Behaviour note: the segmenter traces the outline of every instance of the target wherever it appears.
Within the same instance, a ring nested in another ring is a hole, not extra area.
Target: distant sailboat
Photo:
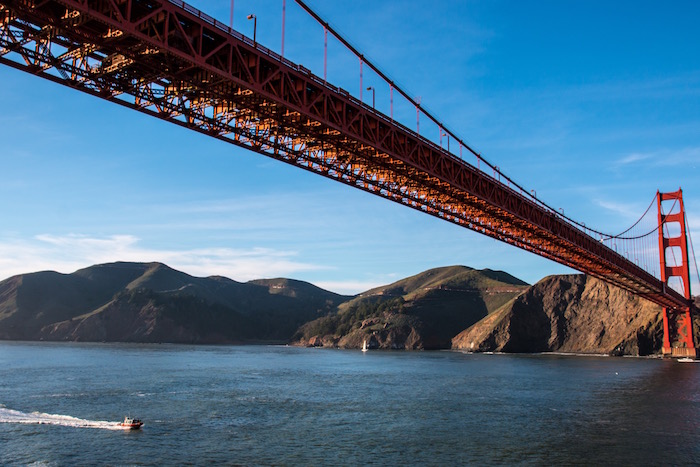
[[[366,338],[364,341],[363,339],[362,352],[366,352],[368,349],[367,343]]]

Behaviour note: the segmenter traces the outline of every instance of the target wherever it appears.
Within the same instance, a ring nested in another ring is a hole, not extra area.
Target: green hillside
[[[317,319],[304,325],[298,330],[293,339],[298,345],[317,345],[359,348],[366,340],[371,347],[420,349],[449,348],[453,337],[522,292],[528,286],[524,282],[504,272],[488,270],[475,270],[461,265],[429,270],[386,286],[378,287],[340,305],[337,313]]]

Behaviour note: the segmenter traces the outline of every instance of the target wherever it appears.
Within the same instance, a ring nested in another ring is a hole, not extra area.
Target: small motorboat
[[[128,417],[125,417],[124,421],[119,423],[119,427],[120,426],[126,429],[135,430],[140,429],[143,424],[143,422],[139,419],[132,418],[127,416]]]

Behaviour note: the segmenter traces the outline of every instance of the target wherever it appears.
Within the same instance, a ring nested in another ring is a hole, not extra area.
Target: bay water
[[[206,346],[0,342],[0,465],[483,465],[700,465],[700,364],[657,359],[553,355],[490,355],[453,352],[359,351],[297,348],[281,346]],[[146,422],[141,431],[122,430],[116,425],[127,414]]]

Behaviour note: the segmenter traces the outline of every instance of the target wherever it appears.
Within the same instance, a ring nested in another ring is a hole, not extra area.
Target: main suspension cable
[[[692,236],[690,231],[690,227],[686,217],[685,216],[685,221],[687,234],[693,259],[693,262],[695,266],[696,276],[698,279],[699,282],[700,280],[700,273],[698,269],[698,265],[696,257],[692,240]]]
[[[658,226],[649,232],[643,235],[634,237],[621,237],[625,234],[631,230],[639,224],[651,209],[657,199],[657,195],[655,195],[646,210],[639,218],[634,224],[624,231],[616,235],[610,237],[610,238],[625,239],[636,239],[640,238],[645,237],[658,230]]]
[[[468,144],[434,115],[423,105],[415,99],[406,91],[356,48],[326,21],[302,0],[294,0],[298,5],[337,39],[352,53],[371,69],[382,79],[440,128],[445,134],[450,136],[480,161],[485,164],[497,174],[508,182],[508,186],[512,186],[520,190],[521,196],[526,196],[555,215],[576,226],[587,234],[589,233],[597,235],[603,241],[612,239],[631,240],[642,238],[652,234],[658,230],[658,226],[643,235],[632,237],[621,237],[636,226],[647,214],[656,200],[655,196],[646,211],[630,228],[619,234],[613,235],[591,228],[555,209],[513,180],[501,171],[499,167],[493,164],[483,157],[481,153]]]

